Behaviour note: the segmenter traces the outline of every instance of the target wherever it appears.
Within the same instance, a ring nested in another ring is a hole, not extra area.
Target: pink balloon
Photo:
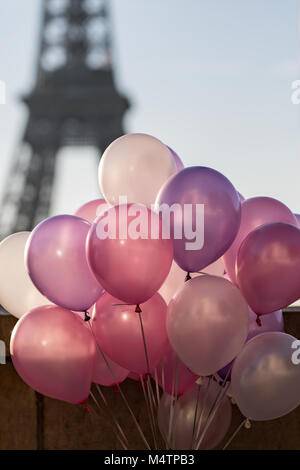
[[[168,336],[172,346],[182,361],[195,373],[202,376],[212,375],[235,358],[242,348],[246,340],[248,332],[248,307],[239,290],[230,282],[220,277],[208,275],[204,275],[189,280],[169,303],[167,317],[167,326]]]
[[[178,155],[173,149],[168,146],[167,146],[171,152],[173,159],[174,159],[177,171],[177,172],[181,171],[184,167],[184,165],[182,161]]]
[[[91,225],[95,220],[96,218],[104,212],[107,208],[112,207],[103,199],[97,199],[88,202],[83,205],[76,211],[74,215],[81,218],[87,220]]]
[[[111,360],[107,357],[106,357],[109,367],[104,359],[98,350],[96,355],[93,373],[92,380],[94,382],[104,386],[113,386],[124,381],[128,377],[129,371]]]
[[[103,351],[108,357],[128,370],[141,374],[147,373],[147,366],[139,316],[135,311],[135,306],[122,305],[120,301],[105,292],[100,298],[96,304],[92,321],[92,326],[98,343]],[[151,299],[144,303],[141,307],[142,311],[141,315],[144,329],[147,349],[151,371],[153,370],[164,353],[167,345],[166,320],[166,304],[159,294],[155,294]]]
[[[15,368],[24,381],[36,391],[50,397],[76,404],[85,403],[89,395],[95,356],[95,341],[78,317],[70,311],[57,306],[43,306],[32,310],[18,321],[13,331],[10,344],[11,357]]]
[[[174,259],[181,268],[188,272],[198,272],[221,257],[231,245],[238,231],[240,223],[241,202],[236,190],[228,179],[220,173],[213,169],[199,166],[185,168],[171,178],[162,186],[157,196],[156,203],[157,210],[162,206],[173,207],[175,214],[171,221],[170,225],[174,248]]]
[[[177,395],[178,397],[186,393],[189,389],[193,387],[198,377],[198,376],[191,372],[188,368],[178,357],[169,342],[165,353],[158,364],[155,371],[151,375],[156,381],[156,377],[159,385],[163,388],[166,393],[171,394],[175,397]]]
[[[87,241],[87,252],[89,264],[96,278],[106,291],[115,297],[129,304],[138,304],[146,301],[152,297],[162,284],[169,272],[173,257],[173,245],[170,239],[163,238],[161,218],[148,208],[137,204],[125,204],[109,209],[104,215],[100,216],[92,226]],[[157,227],[157,238],[152,237],[151,229]],[[111,233],[105,232],[107,226],[111,227]]]
[[[248,303],[254,312],[260,315],[275,311],[289,305],[300,297],[300,230],[293,225],[281,223],[274,223],[261,226],[249,234],[242,244],[238,253],[237,264],[237,277],[240,288]]]
[[[233,243],[224,255],[223,258],[226,270],[232,282],[237,283],[235,268],[235,266],[238,250],[242,242],[251,231],[260,226],[267,223],[278,222],[289,223],[294,225],[298,225],[295,217],[288,207],[279,201],[269,197],[254,197],[244,201],[241,206],[241,224],[237,235]]]
[[[35,228],[28,239],[25,249],[25,260],[31,280],[43,295],[59,306],[76,311],[84,311],[91,307],[99,297],[103,290],[93,275],[87,263],[85,248],[86,239],[91,225],[86,221],[77,217],[69,215],[61,215],[46,219]]]

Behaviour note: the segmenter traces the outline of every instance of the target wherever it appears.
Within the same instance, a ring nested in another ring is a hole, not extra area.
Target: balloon
[[[186,276],[186,272],[179,267],[177,263],[173,261],[170,271],[166,279],[158,291],[165,301],[168,304],[172,298],[181,287],[183,287]],[[212,275],[215,275],[223,277],[224,275],[224,265],[221,257],[219,259],[210,265],[203,269],[201,272]],[[195,277],[201,274],[194,274],[190,277]]]
[[[190,272],[196,272],[212,263],[222,256],[232,243],[237,233],[240,222],[240,199],[235,189],[228,179],[220,173],[212,169],[204,167],[190,167],[184,169],[171,178],[161,189],[156,200],[156,211],[163,204],[170,208],[175,207],[175,214],[170,224],[174,247],[174,259],[183,270]]]
[[[241,224],[237,235],[233,243],[223,256],[225,267],[232,282],[237,283],[235,268],[236,260],[239,247],[248,234],[256,228],[267,223],[280,222],[298,225],[294,215],[284,204],[277,200],[269,197],[254,197],[244,201],[241,206]]]
[[[173,405],[174,414],[173,423],[175,431],[174,434],[169,433],[170,411],[172,404],[172,399],[170,395],[164,394],[161,399],[158,411],[158,424],[161,432],[168,442],[176,444],[171,447],[176,450],[187,450],[192,449],[193,441],[193,430],[195,421],[195,430],[199,432],[197,441],[201,437],[201,433],[205,431],[205,436],[202,441],[199,448],[208,450],[214,448],[220,443],[227,433],[230,426],[232,413],[231,408],[231,404],[226,394],[221,398],[219,404],[208,418],[216,399],[220,396],[221,387],[213,380],[204,379],[198,395],[198,385],[194,387],[177,400],[176,406]],[[197,406],[196,423],[195,420],[195,412]],[[201,424],[200,417],[202,413]]]
[[[159,140],[149,135],[143,134],[127,134],[113,141],[105,151],[101,159],[99,167],[99,182],[101,191],[106,201],[113,205],[120,204],[119,197],[127,196],[127,203],[140,203],[149,206],[155,202],[156,195],[163,184],[169,177],[176,172],[176,164],[169,149]]]
[[[295,338],[287,334],[279,332],[269,332],[257,336],[247,343],[240,354],[235,361],[232,372],[232,390],[233,396],[240,410],[247,418],[260,421],[275,419],[280,417],[290,412],[300,404],[300,366],[292,363],[293,344]]]
[[[298,226],[300,229],[300,214],[294,214],[295,217],[297,221]]]
[[[173,257],[173,247],[171,239],[163,239],[162,222],[158,215],[144,206],[129,204],[114,207],[108,210],[105,215],[99,217],[92,226],[87,241],[87,253],[89,264],[96,278],[106,291],[115,297],[129,304],[138,304],[150,299],[163,283],[169,272]],[[158,227],[157,238],[152,237],[151,231],[154,226]],[[107,225],[113,228],[114,233],[104,232]]]
[[[38,306],[52,303],[38,291],[32,282],[25,267],[24,260],[24,251],[27,240],[31,232],[20,232],[9,236],[0,243],[0,303],[9,313],[19,318],[30,310]]]
[[[282,311],[280,310],[264,315],[260,325],[258,325],[257,320],[257,315],[249,308],[249,330],[248,334],[247,341],[258,335],[268,332],[275,332],[273,331],[284,332],[284,322],[283,318]],[[218,371],[218,375],[224,380],[226,376],[229,381],[231,378],[231,371],[234,360],[225,367]]]
[[[244,202],[245,201],[245,197],[239,192],[238,191],[238,195],[239,197],[241,202]]]
[[[81,320],[70,311],[57,306],[42,306],[32,310],[18,321],[13,331],[10,344],[11,357],[16,371],[28,385],[38,392],[50,397],[76,404],[84,403],[89,396],[95,357],[95,342],[91,334],[84,326]]]
[[[91,225],[95,220],[95,219],[111,206],[103,199],[95,199],[97,200],[93,200],[86,203],[77,210],[74,215],[81,218],[87,220]]]
[[[156,370],[152,373],[152,377],[154,378],[167,394],[171,394],[174,396],[180,396],[187,392],[195,383],[198,377],[194,374],[182,363],[169,343],[168,344],[165,353],[157,365]]]
[[[136,373],[142,374],[147,373],[147,366],[141,328],[138,314],[135,310],[135,306],[122,305],[119,300],[105,292],[96,303],[92,320],[92,327],[98,343],[105,354],[116,363],[127,369]],[[166,320],[166,304],[158,293],[141,306],[142,310],[141,316],[145,335],[146,344],[150,367],[150,371],[153,370],[164,353],[167,345]]]
[[[241,290],[248,303],[254,312],[261,315],[280,309],[292,303],[300,297],[300,230],[293,225],[281,223],[275,223],[262,226],[251,232],[243,242],[238,253],[237,264],[237,279]]]
[[[248,332],[248,308],[246,303],[239,291],[232,283],[220,277],[208,275],[204,275],[189,280],[170,302],[167,314],[167,328],[169,340],[180,359],[195,373],[202,376],[213,374],[226,365],[237,356],[246,340]]]
[[[174,160],[176,166],[177,172],[181,171],[184,167],[184,165],[182,161],[178,155],[173,149],[168,146],[167,146],[171,153]]]
[[[106,356],[107,363],[108,361],[109,367],[99,351],[98,350],[95,359],[94,368],[92,377],[92,381],[101,385],[106,386],[113,386],[124,381],[128,377],[129,371],[120,366],[116,363],[111,360]]]
[[[103,290],[90,271],[85,254],[85,244],[90,225],[87,221],[71,215],[61,215],[46,219],[35,228],[28,239],[25,251],[25,258],[29,274],[33,283],[49,300],[62,307],[77,311],[84,311],[91,307],[99,297]]]

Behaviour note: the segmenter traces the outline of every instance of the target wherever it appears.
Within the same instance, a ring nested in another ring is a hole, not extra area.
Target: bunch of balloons
[[[226,177],[214,169],[201,166],[185,168],[177,153],[157,139],[146,134],[130,134],[118,138],[104,151],[99,166],[99,183],[103,198],[88,202],[73,215],[58,215],[44,220],[30,232],[14,233],[0,243],[0,302],[6,310],[19,319],[12,333],[10,348],[15,369],[27,384],[44,395],[76,404],[86,403],[93,382],[105,386],[117,386],[129,376],[147,384],[149,401],[155,381],[157,396],[150,405],[156,405],[156,426],[171,449],[214,448],[225,437],[231,421],[231,403],[225,391],[229,382],[231,395],[244,416],[251,420],[266,420],[280,417],[300,405],[300,366],[292,360],[296,339],[285,333],[281,309],[300,298],[300,218],[281,202],[269,197],[244,198]]]

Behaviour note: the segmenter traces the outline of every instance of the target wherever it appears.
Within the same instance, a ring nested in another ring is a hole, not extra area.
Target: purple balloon
[[[61,215],[46,219],[35,228],[28,239],[25,251],[25,259],[31,280],[43,295],[56,304],[67,309],[77,311],[85,311],[93,305],[102,293],[103,289],[93,275],[88,265],[86,257],[85,246],[87,235],[91,226],[88,222],[75,216],[67,215]]]
[[[294,214],[295,217],[297,221],[298,226],[300,229],[300,214]]]
[[[210,168],[202,167],[189,167],[184,169],[171,178],[161,189],[157,197],[156,204],[157,210],[159,205],[166,204],[170,207],[176,203],[184,216],[177,218],[177,213],[171,220],[170,226],[174,247],[174,259],[181,268],[189,272],[195,272],[209,265],[222,256],[232,243],[239,229],[241,213],[241,202],[237,192],[229,180],[219,172]],[[190,234],[185,233],[190,229],[197,234],[199,249],[192,239]],[[199,204],[204,205],[204,229],[200,211]],[[176,239],[176,233],[179,228],[183,236]],[[191,242],[195,244],[192,248],[188,246]]]
[[[280,310],[264,315],[261,321],[261,326],[258,325],[257,321],[257,315],[249,307],[249,331],[248,335],[247,340],[248,341],[254,337],[264,333],[271,332],[284,332],[284,323],[282,311]],[[234,360],[227,365],[225,367],[218,371],[218,375],[224,380],[226,376],[229,381],[231,379],[231,370]]]
[[[254,312],[261,315],[280,309],[289,305],[300,297],[300,230],[296,227],[292,225],[283,223],[271,223],[262,226],[251,232],[243,242],[239,250],[237,260],[237,279],[241,290],[248,303]]]
[[[184,165],[182,161],[178,155],[171,147],[167,146],[171,152],[172,155],[175,162],[176,167],[177,171],[178,172],[184,169]]]

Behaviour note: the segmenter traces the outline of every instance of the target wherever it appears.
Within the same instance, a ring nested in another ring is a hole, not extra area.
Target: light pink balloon
[[[74,215],[81,218],[87,220],[91,225],[95,220],[95,219],[101,215],[104,211],[110,207],[112,207],[103,199],[98,199],[87,202],[83,205],[76,211]]]
[[[173,257],[173,247],[172,240],[164,238],[161,218],[147,207],[136,204],[126,204],[110,208],[104,215],[100,216],[92,226],[87,239],[87,252],[89,264],[96,278],[101,284],[105,290],[115,297],[129,304],[138,304],[146,301],[152,297],[162,284],[169,272]],[[157,228],[157,239],[152,234],[152,228]],[[107,235],[107,226],[111,227],[111,234]]]
[[[98,343],[105,354],[116,363],[129,370],[141,374],[147,373],[147,366],[142,335],[141,327],[138,314],[135,310],[135,306],[123,305],[121,301],[113,297],[109,293],[104,293],[100,298],[96,304],[92,320],[92,326]],[[150,372],[154,369],[160,359],[163,355],[167,346],[166,319],[166,305],[160,294],[155,294],[151,299],[141,305],[142,312],[141,315],[143,324],[150,367]]]
[[[171,394],[178,397],[186,393],[189,389],[193,387],[198,377],[198,376],[192,373],[188,368],[178,357],[169,342],[164,355],[159,362],[155,370],[152,375],[155,381],[157,377],[158,383],[164,390],[167,394]]]
[[[231,421],[231,404],[226,394],[221,399],[221,388],[215,381],[211,380],[208,386],[208,379],[204,379],[198,394],[198,386],[196,385],[190,390],[177,400],[175,407],[169,394],[164,394],[160,402],[158,413],[158,421],[159,427],[162,433],[171,444],[172,449],[181,450],[187,450],[192,449],[193,439],[193,430],[199,431],[197,442],[200,437],[202,432],[206,432],[199,448],[208,450],[214,448],[222,441],[229,429]],[[174,415],[172,428],[173,432],[169,433],[170,413],[171,406],[173,409]],[[219,404],[210,416],[210,413],[219,396]],[[195,412],[197,406],[197,412],[195,421]]]
[[[181,171],[184,167],[184,165],[181,159],[178,155],[173,149],[168,146],[169,150],[170,150],[176,166],[177,172]]]
[[[243,201],[241,207],[241,224],[237,235],[233,243],[223,256],[226,271],[233,282],[237,285],[237,281],[235,267],[238,250],[242,242],[251,231],[264,224],[275,222],[282,222],[297,225],[296,218],[289,208],[279,201],[269,197],[255,197]]]
[[[182,361],[195,373],[204,376],[213,374],[226,365],[235,358],[242,348],[246,340],[248,332],[248,307],[239,290],[230,282],[220,277],[208,275],[204,275],[189,280],[170,302],[167,315],[167,326],[168,336],[172,346]]]
[[[24,381],[36,391],[50,397],[76,404],[85,403],[89,395],[96,351],[94,339],[78,317],[70,311],[57,306],[43,306],[32,310],[18,321],[13,331],[10,344],[11,357],[15,368]]]

